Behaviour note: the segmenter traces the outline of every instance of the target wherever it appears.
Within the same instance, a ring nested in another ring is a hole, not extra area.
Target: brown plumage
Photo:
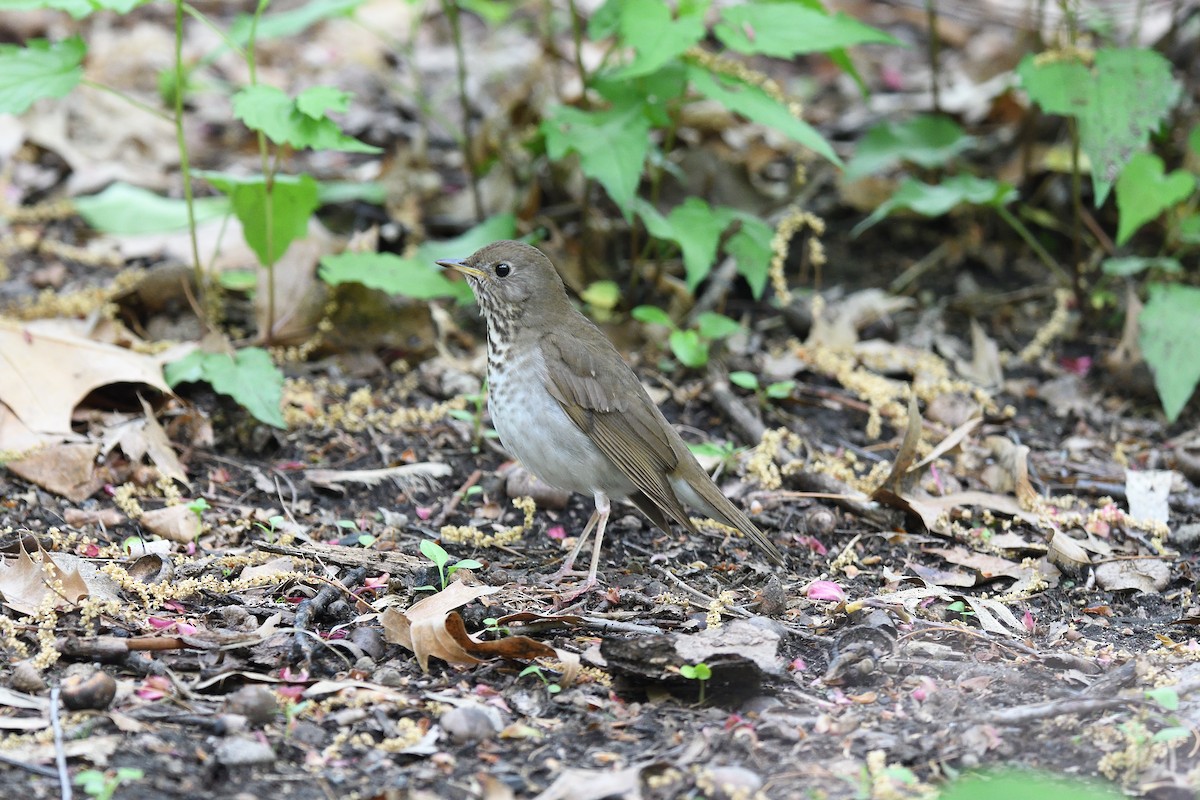
[[[599,553],[612,499],[628,499],[664,530],[672,519],[695,533],[685,505],[741,531],[758,545],[772,562],[783,565],[783,557],[773,543],[718,489],[647,394],[635,374],[601,331],[570,303],[563,284],[551,262],[538,249],[512,240],[487,245],[466,259],[437,262],[467,275],[488,325],[489,404],[492,420],[506,449],[542,480],[559,488],[593,494],[597,507],[560,575],[569,570],[592,528],[598,528],[586,588],[595,584]]]

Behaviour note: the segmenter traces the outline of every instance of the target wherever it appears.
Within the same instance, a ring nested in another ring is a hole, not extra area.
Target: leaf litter
[[[729,350],[738,367],[798,384],[777,406],[730,392],[760,430],[723,478],[790,547],[791,570],[773,575],[723,532],[693,541],[651,530],[621,509],[604,563],[607,590],[558,615],[543,573],[570,543],[548,531],[579,532],[587,503],[514,512],[508,502],[527,493],[499,476],[503,456],[477,437],[466,401],[446,388],[478,368],[479,339],[433,315],[411,314],[412,335],[383,334],[390,350],[424,363],[376,363],[356,374],[350,360],[329,362],[309,381],[297,369],[286,393],[287,435],[246,426],[213,395],[192,395],[197,408],[183,410],[161,384],[161,359],[72,327],[50,334],[10,321],[4,355],[53,341],[0,382],[0,451],[48,444],[0,477],[6,505],[0,584],[9,657],[64,685],[68,668],[99,662],[120,684],[107,717],[66,712],[68,759],[150,765],[185,797],[219,774],[213,797],[248,789],[305,798],[312,774],[366,795],[406,781],[428,793],[451,779],[475,796],[595,797],[730,789],[785,797],[804,789],[849,798],[867,775],[876,796],[920,796],[923,786],[896,776],[934,763],[952,769],[1007,760],[1115,776],[1144,789],[1171,763],[1177,780],[1195,761],[1139,745],[1145,687],[1183,677],[1195,656],[1190,561],[1171,548],[1192,485],[1147,468],[1163,458],[1161,430],[1127,417],[1091,384],[1045,360],[1015,358],[1003,349],[1033,337],[1028,327],[998,334],[975,319],[949,334],[945,320],[916,319],[913,299],[870,290],[818,309],[807,330],[755,328],[763,346]],[[61,109],[29,123],[28,138],[71,164],[71,191],[91,191],[117,176],[158,187],[172,158],[164,131],[113,113],[84,148],[66,139]],[[428,186],[396,193],[397,215],[416,225],[443,213],[464,220],[468,192],[446,191],[434,153],[398,153],[384,179]],[[336,248],[322,230],[283,265],[277,333],[301,343],[318,323],[325,298],[312,295],[317,259]],[[489,122],[501,129],[529,93],[485,90],[527,60],[530,86],[551,85],[532,41],[493,43],[476,54]],[[674,374],[663,395],[674,419],[732,439],[696,374]],[[459,580],[424,600],[414,587],[439,582],[416,544],[430,537],[483,564],[478,587]],[[47,726],[45,697],[4,692],[0,728],[37,731]],[[702,708],[678,667],[710,662],[722,687]],[[4,753],[27,763],[50,763],[58,747],[9,736]],[[452,102],[445,42],[417,53],[440,76],[433,102]],[[991,109],[999,95],[974,83],[946,102]],[[265,46],[265,80],[286,86],[284,49]],[[168,291],[150,302],[146,328],[184,308]],[[108,237],[125,257],[157,257],[164,245]],[[140,384],[122,403],[89,396],[102,385]],[[948,263],[983,250],[966,235],[943,249]],[[261,714],[233,696],[246,686],[269,693]],[[95,70],[130,68],[105,53],[98,31]],[[743,165],[705,156],[722,184]],[[859,514],[868,495],[886,500],[898,513]],[[333,43],[348,35],[340,19],[318,29]],[[1053,725],[1029,722],[1045,712],[1046,698],[1058,698]],[[1103,695],[1113,716],[1088,716],[1093,695]],[[192,509],[180,489],[207,498],[209,509]],[[297,641],[310,642],[309,658],[295,659]],[[206,248],[223,237],[216,225],[204,236]],[[264,309],[261,286],[247,319]],[[450,541],[450,528],[482,533]]]

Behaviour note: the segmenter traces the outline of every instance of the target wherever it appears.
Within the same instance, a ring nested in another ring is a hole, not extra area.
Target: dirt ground
[[[172,396],[120,384],[89,395],[73,419],[81,437],[122,443],[120,428],[142,418],[141,390],[188,483],[165,481],[167,457],[109,444],[76,491],[52,492],[37,478],[0,470],[0,592],[7,602],[0,623],[0,797],[61,798],[60,772],[105,771],[123,798],[677,798],[929,798],[975,769],[1013,766],[1106,783],[1110,790],[1147,798],[1193,798],[1200,787],[1200,663],[1193,568],[1200,521],[1195,402],[1173,426],[1163,421],[1145,365],[1111,358],[1123,339],[1119,317],[1083,313],[1006,229],[978,215],[888,222],[852,237],[863,212],[831,173],[812,166],[812,208],[825,217],[828,264],[817,276],[796,246],[788,266],[798,297],[787,304],[758,301],[734,282],[718,307],[746,328],[716,348],[711,369],[687,369],[672,360],[664,339],[619,312],[604,325],[688,443],[723,445],[703,453],[722,488],[786,554],[786,568],[772,567],[752,543],[710,525],[698,535],[656,529],[630,505],[613,509],[596,591],[568,600],[574,579],[550,580],[592,511],[592,500],[539,485],[504,454],[482,409],[484,328],[473,308],[399,300],[350,287],[336,292],[335,328],[311,354],[284,356],[286,431],[259,424],[228,398],[193,383]],[[8,258],[1,298],[10,314],[35,307],[40,293],[98,292],[105,316],[151,338],[173,338],[189,326],[183,297],[157,298],[144,274],[122,287],[116,270],[26,249]],[[547,246],[576,290],[595,269],[551,222]],[[31,203],[54,194],[29,187],[64,166],[46,149],[9,176]],[[829,136],[852,138],[843,98],[813,105]],[[731,370],[792,383],[778,398],[729,385]],[[41,223],[39,236],[75,243],[89,238],[77,217]],[[328,226],[366,227],[362,203],[322,208]],[[420,546],[435,540],[461,567],[447,581]],[[230,325],[253,327],[252,300],[227,294]],[[170,274],[171,260],[128,255],[119,266]],[[208,122],[198,161],[217,161],[222,133]],[[451,209],[425,216],[428,231],[461,232]],[[833,347],[821,319],[853,330],[853,347]],[[601,262],[628,263],[615,237],[596,250]],[[1164,476],[1170,491],[1144,486],[1138,474]],[[1105,797],[1098,784],[1070,784],[1082,796]],[[1138,516],[1147,507],[1169,514],[1168,525]],[[826,306],[814,309],[809,291],[817,281]],[[1024,796],[1042,796],[1029,772]],[[39,566],[53,555],[56,581]]]

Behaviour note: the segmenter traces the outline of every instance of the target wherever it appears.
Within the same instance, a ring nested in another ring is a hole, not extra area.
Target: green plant
[[[744,371],[736,371],[729,374],[729,381],[739,387],[755,393],[761,405],[765,407],[769,400],[780,400],[789,398],[795,388],[795,381],[791,380],[780,381],[762,385],[757,376],[752,373]]]
[[[715,342],[728,337],[741,330],[741,326],[735,321],[716,312],[705,312],[698,315],[695,328],[681,329],[665,311],[654,306],[643,305],[632,309],[631,316],[646,324],[659,325],[670,329],[668,343],[676,359],[686,367],[697,368],[707,365],[709,358],[711,345]]]
[[[204,497],[199,497],[187,503],[187,507],[199,518],[202,518],[203,512],[210,509],[211,507]]]
[[[682,677],[699,682],[699,693],[698,700],[702,705],[705,701],[706,685],[708,680],[712,678],[712,670],[706,663],[701,662],[694,665],[684,665],[679,668],[679,673]]]
[[[470,404],[471,408],[467,409],[454,409],[449,412],[453,418],[470,423],[472,428],[472,453],[478,453],[481,449],[484,438],[497,438],[498,434],[493,428],[484,426],[484,413],[487,406],[487,385],[485,380],[479,392],[465,396],[466,401]]]
[[[473,559],[462,559],[450,565],[450,555],[438,544],[432,540],[426,539],[420,542],[420,552],[438,568],[440,583],[439,587],[428,585],[417,587],[415,591],[436,591],[445,589],[450,579],[458,569],[476,569],[481,568],[483,564]]]
[[[537,665],[530,665],[522,670],[517,677],[524,677],[528,675],[535,675],[543,684],[547,692],[552,695],[561,692],[562,687],[557,683],[550,680],[544,673],[542,668]]]
[[[281,515],[273,515],[267,519],[267,525],[260,522],[255,522],[254,526],[262,530],[269,542],[275,541],[277,528],[285,521],[285,517]]]
[[[81,788],[87,795],[98,800],[110,800],[114,797],[117,790],[122,784],[140,780],[144,777],[144,771],[137,768],[122,767],[115,770],[103,771],[92,769],[81,771],[73,778],[73,783]]]
[[[1073,777],[1061,776],[1034,770],[1007,769],[969,774],[952,781],[939,796],[940,800],[1011,800],[1015,798],[1033,798],[1052,797],[1058,800],[1117,800],[1123,795],[1110,784]]]
[[[498,638],[502,636],[506,636],[511,634],[511,630],[505,626],[501,626],[498,619],[493,617],[483,619],[484,630],[489,633]]]

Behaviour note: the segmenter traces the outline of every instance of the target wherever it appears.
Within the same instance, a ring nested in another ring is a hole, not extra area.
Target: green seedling
[[[702,662],[694,665],[684,665],[679,668],[679,673],[682,677],[692,680],[699,681],[699,695],[698,700],[702,705],[705,701],[706,689],[706,683],[712,676],[712,670],[706,663]]]
[[[646,324],[659,325],[670,329],[668,342],[675,358],[686,367],[699,368],[708,365],[711,345],[740,331],[740,324],[726,316],[712,312],[698,314],[696,328],[681,329],[661,308],[645,305],[634,308],[631,313],[634,318]]]
[[[556,694],[560,692],[562,688],[559,684],[550,680],[544,673],[541,667],[537,665],[530,665],[524,669],[519,673],[519,677],[524,677],[527,675],[535,675],[544,685],[548,694]]]
[[[196,514],[197,518],[202,518],[203,512],[210,509],[211,507],[204,498],[200,497],[193,500],[187,504],[187,508]]]
[[[269,517],[266,524],[257,521],[253,525],[262,531],[269,542],[274,541],[277,535],[277,529],[286,519],[281,515],[274,515]]]
[[[511,631],[508,627],[500,625],[498,619],[493,617],[483,619],[483,623],[485,627],[485,631],[497,637],[510,635]]]
[[[140,780],[145,776],[142,769],[123,767],[114,771],[84,770],[76,775],[73,782],[83,790],[87,795],[98,800],[111,800],[120,786],[125,783]]]
[[[498,435],[494,429],[484,425],[484,412],[486,408],[487,392],[486,380],[478,393],[464,396],[471,407],[467,409],[454,409],[449,412],[450,416],[455,419],[470,423],[472,430],[472,453],[480,452],[484,438],[496,438]]]
[[[765,407],[770,400],[782,400],[790,397],[795,387],[795,381],[791,380],[780,381],[762,385],[757,376],[752,373],[744,371],[736,371],[729,374],[729,381],[740,388],[755,392],[761,405]]]
[[[420,547],[421,553],[435,565],[439,572],[440,588],[429,585],[417,587],[415,591],[435,591],[444,590],[453,574],[460,569],[476,569],[481,568],[483,564],[473,559],[463,559],[449,565],[450,556],[442,547],[432,540],[421,540]]]

